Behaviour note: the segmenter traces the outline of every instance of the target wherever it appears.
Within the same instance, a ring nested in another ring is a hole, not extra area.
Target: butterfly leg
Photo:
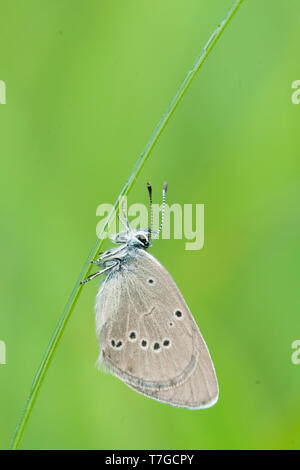
[[[119,261],[117,261],[117,262],[113,264],[98,272],[94,273],[90,275],[84,280],[80,282],[80,284],[84,284],[90,281],[107,271],[111,269],[119,264]]]
[[[108,250],[104,252],[100,252],[98,255],[98,258],[95,260],[91,260],[90,263],[93,264],[101,266],[102,264],[102,267],[105,261],[109,261],[109,258],[113,259],[117,259],[115,257],[116,254],[121,252],[126,249],[126,245],[124,245],[122,246],[112,250]]]
[[[99,265],[99,260],[91,260],[90,263],[92,264]]]

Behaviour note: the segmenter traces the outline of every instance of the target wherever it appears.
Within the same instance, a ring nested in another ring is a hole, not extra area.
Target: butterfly
[[[103,273],[104,277],[100,285],[95,304],[96,318],[96,332],[100,347],[98,365],[113,374],[134,390],[148,397],[173,406],[194,409],[206,408],[215,404],[218,399],[218,384],[214,367],[207,346],[189,309],[175,282],[162,264],[147,251],[152,241],[158,238],[163,225],[167,184],[164,184],[161,224],[157,232],[153,232],[152,187],[147,183],[150,200],[151,218],[150,228],[142,229],[132,229],[123,208],[125,222],[118,216],[126,229],[112,237],[112,241],[120,246],[103,252],[93,263],[102,268],[81,283],[86,283]]]

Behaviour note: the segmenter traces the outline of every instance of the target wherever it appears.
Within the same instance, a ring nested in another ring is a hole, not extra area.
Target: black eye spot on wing
[[[169,339],[165,339],[163,342],[163,346],[166,348],[169,348],[171,345],[171,343]]]
[[[123,343],[120,339],[116,344],[116,346],[115,347],[119,349],[120,348],[122,347]]]
[[[148,281],[149,284],[154,284],[155,282],[156,281],[152,278],[149,278]]]
[[[171,321],[170,322],[169,320],[168,325],[171,329],[174,325],[175,324]]]
[[[114,348],[116,344],[115,340],[113,338],[111,341],[111,346]]]
[[[128,336],[130,341],[132,342],[136,341],[137,337],[137,332],[135,331],[130,331]]]
[[[183,317],[182,311],[178,309],[174,312],[174,314],[178,319],[182,319]]]
[[[159,348],[161,348],[159,343],[158,342],[154,342],[153,346],[153,350],[157,352],[161,349]]]
[[[143,349],[147,349],[148,345],[148,341],[146,339],[142,339],[140,343],[140,344]]]

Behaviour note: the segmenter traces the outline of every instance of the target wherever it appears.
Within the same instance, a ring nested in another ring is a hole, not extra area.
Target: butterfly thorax
[[[150,239],[151,231],[148,229],[141,229],[137,230],[124,231],[115,235],[110,239],[115,243],[121,245],[114,249],[110,249],[100,254],[97,260],[97,264],[107,267],[115,267],[117,264],[120,265],[124,259],[133,254],[136,250],[149,248],[150,244]]]
[[[114,243],[119,244],[125,244],[128,246],[135,246],[141,248],[148,248],[150,245],[151,234],[151,230],[147,228],[140,228],[142,229],[131,230],[119,232],[118,234],[113,235],[111,239]]]

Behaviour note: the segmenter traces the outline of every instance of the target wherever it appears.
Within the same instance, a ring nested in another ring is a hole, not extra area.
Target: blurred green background
[[[185,251],[185,240],[158,241],[151,251],[171,273],[182,292],[206,340],[215,364],[220,386],[220,401],[211,409],[196,411],[177,409],[143,397],[112,376],[98,372],[94,365],[98,354],[94,325],[94,300],[99,282],[90,283],[84,288],[50,368],[20,446],[29,449],[238,449],[243,448],[294,449],[300,447],[300,365],[291,364],[292,342],[300,338],[299,309],[299,135],[300,107],[291,103],[291,83],[300,78],[299,45],[300,1],[245,0],[181,103],[131,192],[129,202],[149,202],[144,183],[153,182],[155,203],[160,199],[162,181],[169,182],[168,203],[205,203],[205,245],[201,251]],[[35,374],[68,297],[95,240],[96,208],[100,203],[113,203],[160,117],[202,47],[231,4],[231,0],[133,0],[129,1],[89,0],[83,2],[67,0],[0,1],[0,77],[7,85],[7,105],[0,105],[1,189],[1,246],[2,250],[0,339],[7,345],[7,365],[0,365],[0,448],[7,448]]]

